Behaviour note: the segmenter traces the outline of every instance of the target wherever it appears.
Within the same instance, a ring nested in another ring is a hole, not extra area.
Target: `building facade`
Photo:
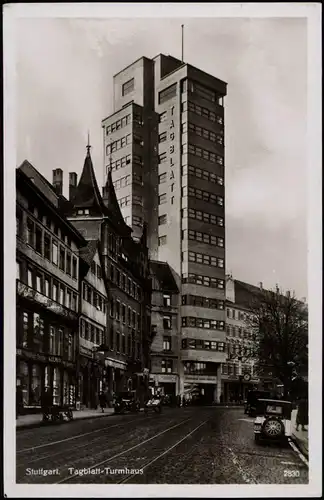
[[[103,344],[97,349],[96,362],[101,356],[101,364],[105,364],[105,369],[98,367],[95,377],[107,385],[109,394],[130,389],[138,391],[139,396],[143,397],[146,382],[143,373],[149,362],[148,358],[150,337],[150,287],[146,233],[146,226],[144,225],[141,237],[137,242],[132,237],[132,230],[125,222],[119,207],[111,175],[111,168],[108,172],[106,184],[101,195],[96,179],[90,153],[89,145],[81,176],[78,185],[75,173],[70,174],[73,184],[70,200],[62,208],[68,220],[82,234],[87,242],[97,239],[102,271],[105,276],[108,302],[106,314],[107,322]],[[104,299],[103,288],[99,295]],[[104,374],[105,381],[101,380]]]
[[[16,217],[17,245],[16,250],[17,270],[16,363],[17,392],[21,391],[23,411],[39,411],[41,401],[45,388],[50,388],[53,398],[53,403],[58,405],[67,404],[74,406],[76,401],[77,373],[77,354],[79,299],[79,259],[78,248],[86,243],[83,238],[75,229],[58,211],[58,196],[55,190],[34,168],[31,164],[25,161],[16,171]]]
[[[179,374],[181,342],[181,331],[180,312],[181,300],[180,290],[181,285],[180,278],[170,267],[167,263],[156,261],[150,261],[150,268],[152,283],[152,308],[151,312],[152,332],[153,338],[151,346],[150,384],[154,391],[158,390],[163,394],[171,396],[177,396],[180,392],[180,383]]]
[[[99,353],[101,347],[104,343],[108,321],[108,301],[107,282],[103,270],[103,261],[98,240],[90,240],[85,247],[81,248],[79,252],[80,268],[80,309],[79,322],[78,393],[78,401],[80,401],[80,406],[96,408],[99,403],[98,399],[100,392],[107,392],[112,385],[112,380],[108,379],[109,373],[105,366],[104,360]]]
[[[219,400],[221,392],[221,363],[225,362],[225,258],[224,171],[225,167],[224,150],[224,98],[226,94],[226,83],[170,56],[160,54],[153,59],[141,58],[114,76],[114,113],[103,121],[105,156],[105,166],[128,164],[133,173],[124,175],[123,168],[112,170],[112,180],[123,188],[118,201],[123,214],[136,232],[138,212],[132,209],[137,202],[143,206],[142,218],[148,225],[148,241],[150,258],[168,263],[181,277],[181,324],[182,346],[181,351],[182,367],[180,376],[182,393],[193,389],[193,385],[198,385],[201,392],[210,401]],[[142,171],[140,191],[134,180]],[[123,185],[125,175],[130,175],[127,186]],[[141,114],[140,127],[134,113]],[[127,208],[128,197],[131,208]],[[128,114],[130,122],[126,125]]]

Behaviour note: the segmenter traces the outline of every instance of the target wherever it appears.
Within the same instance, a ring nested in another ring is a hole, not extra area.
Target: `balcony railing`
[[[21,297],[34,301],[53,313],[61,315],[70,320],[77,320],[77,312],[69,309],[61,304],[46,296],[41,293],[18,280],[17,281],[17,294]]]

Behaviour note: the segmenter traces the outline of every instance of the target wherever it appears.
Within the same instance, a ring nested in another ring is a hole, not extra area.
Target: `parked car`
[[[69,421],[73,420],[73,411],[71,407],[67,405],[63,405],[61,406],[57,405],[53,405],[43,409],[43,422],[45,423],[54,422],[58,423],[59,422]]]
[[[122,414],[126,412],[139,412],[140,410],[140,404],[136,396],[135,392],[122,392],[117,394],[116,393],[114,408],[115,413]]]
[[[260,440],[274,441],[285,443],[287,442],[292,433],[291,415],[293,406],[291,401],[287,401],[274,399],[258,399],[256,407],[256,416],[254,424],[254,434],[256,443],[262,441]]]
[[[265,398],[270,398],[271,394],[269,391],[253,390],[248,392],[246,401],[244,403],[244,413],[247,414],[252,417],[255,417],[256,406],[258,399],[262,398],[267,399]]]

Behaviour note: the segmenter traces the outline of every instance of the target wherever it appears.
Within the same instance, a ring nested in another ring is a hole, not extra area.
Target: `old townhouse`
[[[178,395],[180,391],[179,368],[181,343],[180,304],[180,278],[175,272],[166,262],[150,261],[150,269],[152,280],[152,330],[153,338],[151,346],[151,359],[150,382],[151,387],[155,390],[159,388],[163,394],[174,396]]]
[[[75,404],[77,378],[76,349],[78,326],[79,294],[79,261],[78,248],[86,243],[82,236],[58,211],[58,194],[53,186],[44,179],[31,164],[25,161],[16,172],[16,229],[17,291],[16,344],[17,348],[16,357],[17,367],[16,376],[17,389],[22,391],[24,411],[39,411],[42,393],[47,386],[51,389],[53,396],[53,404]]]
[[[150,288],[146,234],[146,227],[144,226],[142,237],[136,241],[131,237],[132,230],[123,219],[116,196],[111,176],[111,170],[108,171],[106,184],[101,195],[96,179],[90,153],[90,145],[88,148],[79,184],[75,173],[70,173],[70,199],[61,207],[67,218],[87,241],[95,240],[99,242],[98,250],[102,257],[102,270],[107,280],[108,302],[107,322],[104,339],[98,354],[105,366],[106,376],[109,392],[122,391],[131,388],[143,394],[145,387],[144,369],[148,367],[148,359],[150,336]],[[89,339],[89,329],[87,334]]]
[[[107,285],[103,269],[103,262],[98,240],[89,240],[86,246],[80,249],[79,253],[80,271],[80,303],[79,334],[78,339],[79,343],[78,372],[78,391],[77,398],[80,406],[96,408],[98,401],[98,396],[101,391],[106,391],[108,384],[106,373],[105,365],[100,354],[100,349],[104,342],[107,325],[108,302],[107,299]]]

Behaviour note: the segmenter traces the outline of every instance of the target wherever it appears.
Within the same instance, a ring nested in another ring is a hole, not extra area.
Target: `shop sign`
[[[22,349],[17,349],[16,352],[17,355],[34,361],[38,361],[57,364],[60,364],[66,367],[74,367],[74,363],[69,361],[62,360],[62,358],[58,356],[51,355],[47,355],[42,353],[34,352],[28,350]]]
[[[155,375],[154,378],[157,382],[162,383],[175,383],[176,381],[176,376],[174,375]]]
[[[185,376],[185,382],[200,383],[217,383],[217,377],[215,376],[203,376],[195,375],[197,376],[192,375],[194,376]]]
[[[106,367],[109,366],[117,369],[126,370],[126,364],[113,360],[109,359],[105,359],[105,365]]]

